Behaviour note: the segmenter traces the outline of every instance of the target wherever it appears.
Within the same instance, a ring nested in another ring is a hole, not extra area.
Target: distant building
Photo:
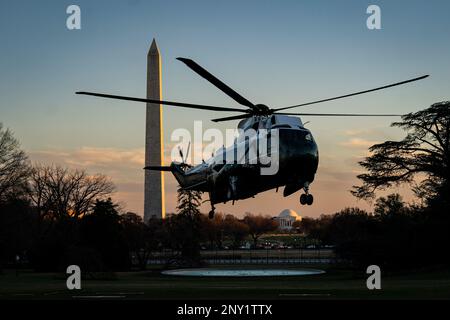
[[[291,230],[293,227],[293,223],[296,221],[301,221],[302,217],[295,212],[294,210],[290,209],[285,209],[276,217],[273,218],[278,222],[280,230],[287,231]]]

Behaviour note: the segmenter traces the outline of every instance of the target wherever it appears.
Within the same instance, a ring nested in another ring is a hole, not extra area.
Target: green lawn
[[[356,299],[450,299],[450,270],[420,272],[398,275],[383,275],[382,280],[382,290],[374,291],[367,291],[365,274],[356,274],[351,271],[329,268],[326,274],[300,277],[246,278],[198,278],[161,276],[158,270],[131,273],[116,273],[116,279],[106,280],[82,280],[82,290],[68,291],[65,286],[65,277],[61,274],[46,274],[22,271],[18,276],[14,271],[6,271],[0,275],[0,299],[83,299],[87,296],[107,296],[112,299],[245,299]],[[272,268],[287,266],[270,266]]]

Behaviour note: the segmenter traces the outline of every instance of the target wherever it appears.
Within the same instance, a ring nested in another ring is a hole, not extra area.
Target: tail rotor
[[[185,167],[189,168],[193,166],[189,164],[188,165],[187,160],[189,155],[191,142],[189,142],[187,149],[186,155],[185,156],[183,150],[179,145],[178,148],[179,153],[181,160],[181,162],[184,168]]]

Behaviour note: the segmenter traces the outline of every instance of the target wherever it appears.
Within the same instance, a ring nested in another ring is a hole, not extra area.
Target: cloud
[[[349,137],[361,136],[375,138],[375,137],[382,138],[388,137],[389,135],[387,134],[386,127],[382,127],[384,128],[359,128],[347,129],[342,132],[343,135]]]
[[[141,181],[137,182],[122,182],[124,183],[119,182],[117,185],[118,191],[120,193],[126,194],[133,193],[142,193],[144,189],[144,181]]]
[[[83,147],[73,150],[59,150],[55,149],[34,151],[30,152],[30,159],[40,162],[47,162],[64,164],[71,167],[89,167],[94,166],[100,168],[108,168],[112,165],[117,166],[123,166],[142,167],[144,164],[144,149],[127,149],[105,148]]]
[[[232,213],[242,216],[245,211],[274,215],[285,208],[293,208],[303,215],[316,216],[322,213],[331,213],[344,206],[356,204],[355,200],[348,191],[353,185],[358,183],[356,176],[360,169],[356,161],[362,159],[355,155],[343,159],[333,154],[324,154],[321,158],[320,166],[315,180],[310,189],[316,199],[314,206],[300,206],[298,198],[299,193],[286,198],[282,196],[282,187],[278,193],[272,190],[257,195],[254,199],[250,198],[243,201],[237,201],[233,207],[231,202],[225,205],[221,204],[217,205],[218,210],[228,213]],[[117,191],[113,196],[114,201],[119,202],[124,210],[143,214],[144,188],[144,149],[108,148],[81,147],[74,149],[55,149],[37,150],[29,152],[29,156],[32,161],[48,164],[58,164],[62,166],[71,168],[84,169],[89,173],[100,173],[109,176],[117,187]],[[175,212],[177,201],[177,189],[178,185],[174,177],[169,173],[164,173],[165,185],[166,212]],[[362,140],[356,141],[349,140],[351,146],[366,146],[375,142]],[[209,212],[210,204],[206,201],[201,207],[202,212]],[[170,163],[167,153],[165,163]],[[203,200],[208,199],[208,195],[204,193]]]
[[[113,199],[119,202],[125,210],[135,212],[139,214],[143,214],[144,182],[144,169],[145,155],[144,148],[131,149],[121,148],[104,148],[88,147],[84,146],[76,149],[56,149],[38,150],[30,151],[28,155],[33,162],[45,164],[54,164],[75,169],[84,169],[90,174],[96,173],[108,175],[117,187],[117,192],[113,195]],[[165,173],[165,185],[166,207],[168,212],[174,212],[176,205],[176,192],[178,185],[176,181],[169,173]],[[166,154],[165,161],[166,164],[170,163],[170,159]]]
[[[347,141],[340,143],[340,145],[348,148],[359,149],[367,149],[373,145],[379,143],[378,141],[368,140],[360,138],[352,138]]]
[[[367,130],[356,130],[352,129],[354,130],[346,130],[342,133],[346,136],[358,136],[367,134]]]
[[[317,177],[320,179],[326,179],[330,181],[337,181],[341,183],[352,181],[356,176],[356,174],[352,171],[341,168],[334,166],[324,167],[326,166],[320,166],[317,172]]]

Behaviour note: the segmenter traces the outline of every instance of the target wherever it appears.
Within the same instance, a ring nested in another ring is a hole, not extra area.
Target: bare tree
[[[201,232],[204,238],[208,240],[210,245],[210,248],[214,248],[214,246],[221,248],[223,243],[224,229],[224,215],[221,213],[216,213],[212,219],[205,215],[201,215]]]
[[[226,215],[223,222],[224,226],[224,231],[227,236],[231,238],[233,247],[238,248],[241,244],[242,242],[249,233],[249,229],[247,225],[243,222],[232,215],[228,214],[229,215]]]
[[[57,166],[47,166],[37,165],[33,168],[29,184],[29,196],[39,212],[41,218],[48,217],[52,217],[56,219],[66,217],[78,218],[87,213],[94,204],[96,199],[105,199],[114,192],[115,188],[112,182],[105,175],[89,175],[83,170],[71,170]]]
[[[254,247],[256,248],[258,239],[262,234],[277,230],[278,224],[277,222],[271,218],[267,216],[257,215],[257,216],[247,213],[243,220],[243,221],[248,227],[249,233],[252,238],[254,243]]]
[[[4,200],[6,197],[22,192],[25,188],[30,169],[27,157],[24,151],[20,149],[20,145],[17,139],[15,139],[12,133],[9,129],[3,129],[3,126],[0,122],[0,201]]]

